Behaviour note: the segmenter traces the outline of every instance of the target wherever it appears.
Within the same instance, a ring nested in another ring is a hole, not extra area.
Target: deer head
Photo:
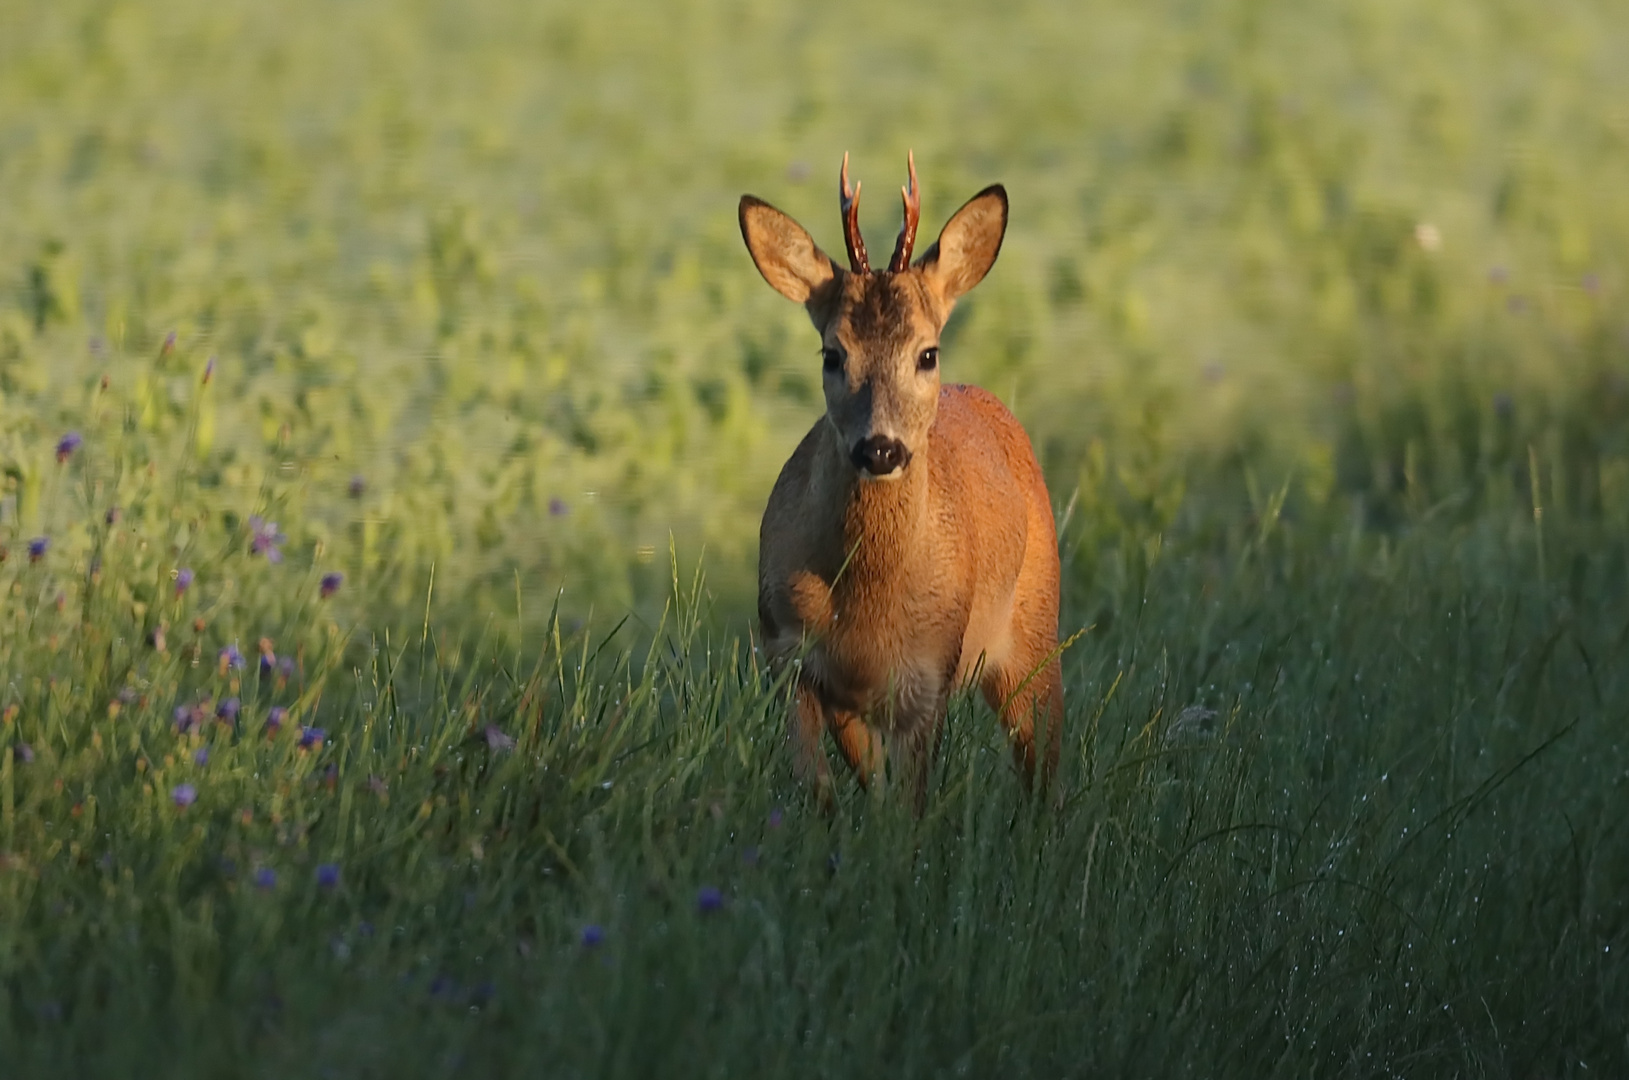
[[[987,186],[953,215],[934,244],[914,262],[910,261],[921,207],[913,155],[909,159],[909,183],[902,188],[904,223],[886,271],[872,272],[858,224],[859,184],[850,189],[846,153],[840,175],[839,194],[849,266],[846,271],[823,253],[797,221],[752,195],[741,198],[738,215],[745,243],[761,275],[781,294],[804,305],[821,338],[827,418],[862,480],[897,479],[905,474],[914,456],[924,450],[937,412],[940,386],[939,339],[956,301],[983,279],[997,257],[1005,231],[1008,205],[1002,185]]]

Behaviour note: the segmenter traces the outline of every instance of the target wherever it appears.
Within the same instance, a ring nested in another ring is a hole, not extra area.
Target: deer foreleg
[[[800,682],[797,689],[795,706],[791,713],[788,736],[792,748],[794,773],[799,782],[813,786],[818,800],[824,810],[833,809],[832,776],[821,742],[822,730],[826,726],[825,711],[812,687]]]

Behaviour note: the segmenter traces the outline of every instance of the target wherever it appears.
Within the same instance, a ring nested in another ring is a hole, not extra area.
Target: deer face
[[[776,290],[805,306],[820,335],[827,419],[862,480],[903,477],[914,455],[925,447],[936,413],[940,385],[938,337],[957,299],[980,281],[997,257],[1008,215],[1005,191],[998,185],[985,189],[954,214],[937,241],[913,264],[910,259],[919,209],[913,161],[910,186],[904,189],[905,222],[887,272],[871,272],[857,224],[858,187],[849,191],[845,157],[840,189],[850,267],[845,271],[819,250],[805,230],[785,214],[749,195],[741,198],[740,218],[743,237],[759,271]]]
[[[841,293],[822,331],[823,386],[828,419],[862,479],[893,479],[901,476],[917,450],[924,446],[936,414],[940,382],[938,343],[943,320],[919,273],[908,270],[900,273],[843,275]]]

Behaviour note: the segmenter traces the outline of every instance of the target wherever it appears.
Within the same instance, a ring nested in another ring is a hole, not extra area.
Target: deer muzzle
[[[877,478],[888,477],[903,469],[910,459],[910,451],[897,439],[883,435],[874,435],[860,441],[854,446],[851,457],[855,466],[862,474]]]

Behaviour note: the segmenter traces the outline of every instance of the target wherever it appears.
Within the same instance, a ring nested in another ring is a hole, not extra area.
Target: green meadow
[[[533,3],[18,0],[0,7],[0,1076],[876,1076],[1601,1077],[1629,1075],[1629,10],[1605,0],[900,3]],[[975,699],[956,701],[924,813],[845,778],[830,819],[792,781],[783,739],[786,696],[754,650],[757,521],[779,467],[822,409],[815,334],[755,273],[736,227],[740,194],[766,197],[840,252],[835,173],[848,150],[873,252],[893,239],[908,148],[921,170],[925,237],[984,184],[1005,182],[1013,211],[1000,261],[946,329],[945,376],[994,390],[1026,424],[1049,480],[1063,559],[1067,728],[1057,805],[1023,796],[995,718]]]

